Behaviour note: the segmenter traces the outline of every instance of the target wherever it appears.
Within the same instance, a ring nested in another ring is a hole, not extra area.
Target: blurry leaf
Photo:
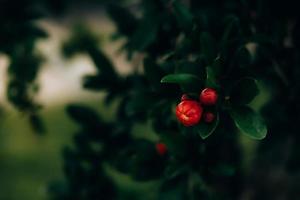
[[[161,79],[161,83],[168,83],[185,84],[200,84],[201,82],[201,81],[197,76],[190,74],[169,74],[171,75],[167,75]]]
[[[100,75],[92,76],[94,75],[88,75],[84,77],[83,83],[83,87],[87,89],[94,90],[101,90],[105,88],[106,88],[108,83],[102,80]]]
[[[177,0],[175,0],[173,3],[174,13],[176,17],[177,23],[178,21],[179,26],[187,31],[191,31],[193,26],[193,16],[190,12],[188,8],[179,1]]]
[[[211,64],[216,57],[217,56],[216,49],[216,44],[213,37],[207,32],[202,32],[200,36],[200,39],[201,53],[205,55],[206,62],[209,66]]]
[[[110,90],[112,93],[112,89],[118,88],[120,86],[119,79],[112,79],[112,77],[104,75],[100,74],[102,75],[86,75],[83,80],[83,87],[90,90]]]
[[[239,106],[241,107],[236,107],[231,110],[230,113],[236,125],[241,131],[243,133],[254,139],[262,139],[266,137],[267,132],[267,128],[264,121],[261,116],[254,111],[250,108],[246,106]]]
[[[230,95],[230,100],[234,105],[238,104],[241,105],[250,103],[258,94],[259,92],[259,90],[255,79],[249,78],[244,78],[237,82],[233,88]]]
[[[152,103],[157,101],[157,97],[154,96],[153,93],[139,92],[135,94],[131,96],[131,97],[127,102],[125,109],[127,114],[130,116],[134,115],[139,114],[142,112],[144,112],[148,111],[151,105],[152,105],[154,104]]]
[[[143,51],[144,50],[150,45],[154,42],[157,36],[158,28],[158,21],[156,20],[158,19],[146,17],[148,18],[144,18],[139,24],[136,30],[133,35],[129,40],[128,47],[133,50],[139,51]]]
[[[210,123],[203,122],[205,121],[200,122],[200,124],[195,127],[197,132],[200,136],[202,139],[206,139],[208,137],[214,132],[217,127],[219,123],[219,116],[216,112],[215,116],[216,116],[214,121]]]
[[[161,69],[151,58],[145,58],[144,61],[144,68],[145,74],[151,86],[152,86],[156,89],[159,89],[161,86],[160,81],[163,76],[164,72]]]
[[[92,126],[96,125],[100,122],[100,118],[99,117],[94,110],[91,109],[87,107],[79,105],[68,105],[68,106],[66,109],[67,112],[73,120],[74,120],[78,123],[84,126],[90,125]]]
[[[212,170],[215,175],[220,176],[233,176],[236,172],[236,170],[234,166],[227,164],[219,164],[217,167]]]
[[[140,181],[146,181],[150,180],[157,179],[163,174],[164,170],[164,160],[162,157],[158,156],[155,149],[155,145],[153,143],[146,140],[136,140],[134,144],[136,153],[133,157],[132,155],[133,162],[133,166],[131,169],[131,173],[130,173],[133,179]]]
[[[238,27],[239,19],[237,17],[233,16],[230,16],[225,19],[227,21],[226,25],[227,24],[226,28],[222,37],[221,44],[221,48],[222,50],[226,49],[227,46],[230,40],[235,39],[237,38],[232,37],[239,32]]]
[[[110,4],[108,7],[107,11],[109,15],[113,20],[115,22],[119,32],[124,35],[127,36],[131,36],[135,30],[137,25],[137,20],[135,17],[129,10],[122,7],[116,4]]]
[[[249,66],[251,64],[252,60],[249,50],[244,46],[240,48],[239,48],[237,52],[236,51],[235,60],[236,58],[235,62],[237,63],[238,67],[242,67],[241,68]]]
[[[81,24],[78,24],[73,27],[71,36],[68,40],[63,43],[62,49],[64,56],[68,57],[72,56],[77,53],[85,53],[87,52],[89,48],[97,48],[98,40],[98,36],[92,33],[85,25]]]
[[[185,173],[184,175],[178,176],[170,180],[168,180],[164,182],[163,183],[160,191],[158,200],[179,200],[188,199],[187,192],[187,176]]]
[[[30,122],[33,128],[37,133],[41,134],[45,133],[45,127],[43,122],[41,118],[39,118],[41,117],[35,114],[31,114],[33,115],[30,115]]]
[[[117,75],[111,62],[103,52],[95,46],[90,46],[92,47],[88,48],[88,52],[91,57],[93,60],[97,69],[99,69],[102,75],[110,77],[112,79],[114,79]]]
[[[185,156],[185,152],[184,150],[186,147],[185,139],[183,135],[181,134],[174,133],[170,132],[165,132],[161,134],[160,135],[161,141],[167,145],[168,149],[168,150],[172,155],[176,155],[178,157],[183,157]]]

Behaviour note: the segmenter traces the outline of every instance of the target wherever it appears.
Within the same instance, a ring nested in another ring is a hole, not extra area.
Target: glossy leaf
[[[183,74],[171,74],[166,76],[161,79],[161,83],[170,83],[179,84],[184,92],[198,92],[201,87],[202,83],[200,79],[196,76],[191,74],[185,74],[181,73]]]
[[[231,110],[230,113],[237,127],[241,132],[254,139],[262,139],[266,137],[267,133],[267,128],[264,121],[261,116],[249,107],[245,106],[239,106],[241,107],[236,107]]]
[[[215,88],[219,88],[219,84],[218,86],[216,75],[215,72],[214,72],[212,67],[208,66],[206,69],[206,75],[207,73],[206,82],[206,87]]]
[[[202,139],[206,139],[208,137],[214,132],[217,127],[219,123],[219,116],[220,115],[216,114],[216,117],[214,121],[210,123],[207,123],[203,121],[199,122],[201,123],[195,127],[197,132]]]
[[[197,76],[190,74],[171,74],[166,76],[161,79],[161,83],[168,83],[185,84],[195,84],[200,82],[201,81]]]

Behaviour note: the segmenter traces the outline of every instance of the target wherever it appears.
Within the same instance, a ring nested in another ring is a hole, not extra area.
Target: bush
[[[117,32],[113,38],[125,38],[126,42],[122,48],[126,53],[129,61],[140,57],[140,63],[135,65],[131,74],[124,76],[117,73],[112,63],[97,45],[97,38],[82,26],[76,27],[72,38],[64,44],[64,52],[68,57],[80,52],[90,56],[98,70],[96,75],[83,77],[83,87],[88,90],[97,91],[106,91],[107,95],[102,103],[108,105],[118,101],[115,120],[108,122],[94,110],[82,105],[67,105],[67,113],[81,127],[74,137],[74,148],[66,147],[63,152],[67,182],[63,184],[55,184],[50,187],[53,199],[159,199],[163,200],[192,199],[295,199],[299,196],[298,185],[300,164],[297,158],[299,154],[297,123],[299,116],[299,84],[297,80],[299,73],[299,44],[297,40],[299,29],[299,15],[292,1],[279,2],[263,1],[220,1],[140,0],[132,7],[130,1],[126,3],[107,4],[107,13],[117,26]],[[22,89],[24,84],[31,83],[36,72],[37,67],[30,71],[27,79],[21,79],[18,70],[12,61],[11,70],[14,75],[8,91],[15,85]],[[10,100],[21,109],[24,105],[23,95],[15,97],[9,94]],[[147,126],[138,138],[133,132],[138,123]],[[139,185],[149,183],[145,188],[125,190],[127,184]],[[255,143],[246,139],[243,135],[255,140],[263,140]],[[7,51],[12,56],[19,56],[18,52]],[[248,158],[250,150],[254,152],[253,160]],[[23,44],[32,47],[31,39]],[[27,61],[32,66],[36,66],[36,62]],[[136,7],[141,13],[135,12]]]

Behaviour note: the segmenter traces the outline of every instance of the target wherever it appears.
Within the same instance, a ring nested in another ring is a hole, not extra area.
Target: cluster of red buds
[[[213,122],[215,118],[215,116],[213,112],[207,111],[204,112],[204,107],[207,106],[213,106],[217,103],[218,97],[217,91],[211,88],[206,88],[200,93],[199,100],[194,100],[189,98],[188,95],[184,94],[181,99],[181,102],[177,105],[176,110],[176,115],[178,120],[185,126],[193,126],[198,124],[201,120],[203,117],[204,122],[209,123]]]

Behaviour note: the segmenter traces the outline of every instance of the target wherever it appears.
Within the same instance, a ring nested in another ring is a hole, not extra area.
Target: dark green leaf
[[[98,114],[97,116],[96,112],[89,108],[84,106],[78,105],[69,105],[66,109],[67,112],[72,119],[77,122],[84,126],[88,125],[92,125],[93,126],[99,123],[100,120]]]
[[[45,132],[45,127],[43,122],[40,116],[36,115],[37,114],[33,114],[31,115],[30,116],[30,121],[31,125],[36,132],[40,134],[44,134]]]
[[[154,93],[139,92],[131,96],[130,100],[127,103],[125,109],[128,115],[133,115],[137,114],[141,112],[145,112],[149,110],[150,106],[154,104],[152,103],[157,101],[157,98],[152,94]]]
[[[266,137],[267,132],[267,128],[264,121],[261,116],[254,111],[250,108],[246,106],[239,106],[241,107],[236,107],[231,110],[230,113],[236,125],[240,130],[241,132],[254,139],[262,139]]]
[[[227,21],[227,25],[225,29],[224,33],[222,37],[221,44],[221,49],[224,50],[227,46],[230,40],[234,39],[234,35],[238,33],[239,31],[238,27],[239,19],[237,17],[233,16],[230,16],[225,19]]]
[[[207,32],[202,32],[200,36],[200,39],[201,53],[205,55],[205,57],[206,63],[210,65],[216,57],[217,56],[216,51],[216,44],[213,37]]]
[[[206,78],[205,69],[205,64],[201,58],[199,58],[194,62],[183,60],[179,61],[175,63],[176,68],[175,69],[175,73],[178,74],[192,74],[197,76],[202,80],[204,80]]]
[[[166,76],[161,79],[161,83],[172,83],[179,84],[184,92],[199,92],[200,88],[201,88],[202,84],[201,80],[196,76],[191,74],[185,74],[181,73],[183,74],[171,74]]]
[[[190,12],[188,8],[179,1],[177,0],[175,0],[173,3],[174,13],[176,17],[178,23],[180,27],[186,30],[186,31],[190,31],[192,29],[193,25],[193,16]]]
[[[248,49],[244,46],[240,48],[239,48],[236,53],[235,59],[236,59],[235,61],[237,65],[237,66],[242,68],[246,67],[250,65],[252,61],[252,58],[250,53]]]
[[[213,62],[211,66],[216,78],[220,77],[222,69],[222,65],[224,62],[224,61],[219,55]]]
[[[161,83],[168,83],[185,84],[197,84],[201,83],[201,81],[197,76],[190,74],[169,74],[171,75],[167,75],[161,79]]]
[[[111,62],[103,52],[95,46],[92,46],[88,48],[88,52],[91,57],[93,60],[97,69],[99,69],[102,75],[107,76],[111,76],[109,77],[113,78],[117,76],[113,66]]]
[[[154,42],[157,36],[158,28],[158,23],[157,19],[147,17],[149,18],[145,18],[141,21],[133,35],[130,39],[128,45],[129,48],[134,51],[142,51],[144,50],[150,45]]]
[[[180,176],[176,176],[176,177],[170,180],[168,180],[162,183],[161,190],[160,189],[158,200],[177,200],[188,199],[187,196],[186,186],[187,184],[187,174],[181,174]]]
[[[203,121],[198,125],[195,127],[197,132],[200,136],[202,139],[206,139],[208,137],[214,132],[217,127],[219,123],[219,116],[217,113],[216,116],[215,120],[211,123],[207,123]]]
[[[160,88],[161,86],[160,81],[164,74],[160,67],[150,58],[145,58],[144,61],[144,68],[145,74],[148,80],[151,85],[152,86],[156,89]]]
[[[234,166],[227,164],[221,164],[217,166],[215,166],[217,167],[213,169],[212,172],[217,175],[220,176],[233,176],[236,172],[236,168],[235,170]]]
[[[219,85],[218,85],[216,77],[215,72],[214,72],[212,67],[208,66],[206,69],[207,76],[206,79],[206,87],[215,88],[219,88]]]
[[[131,36],[135,30],[137,25],[137,20],[133,15],[133,14],[129,12],[129,10],[122,7],[116,4],[112,4],[110,5],[109,5],[107,10],[109,15],[113,20],[115,22],[119,32],[124,35],[127,36]]]
[[[255,79],[249,78],[244,78],[236,83],[236,84],[233,88],[230,95],[230,100],[234,105],[237,104],[242,105],[250,103],[254,98],[258,95],[259,91],[257,84]]]
[[[161,141],[167,145],[168,149],[169,152],[173,155],[175,155],[179,157],[183,157],[185,156],[185,152],[184,149],[186,148],[186,144],[184,136],[181,134],[176,134],[172,132],[165,132],[160,135]]]

